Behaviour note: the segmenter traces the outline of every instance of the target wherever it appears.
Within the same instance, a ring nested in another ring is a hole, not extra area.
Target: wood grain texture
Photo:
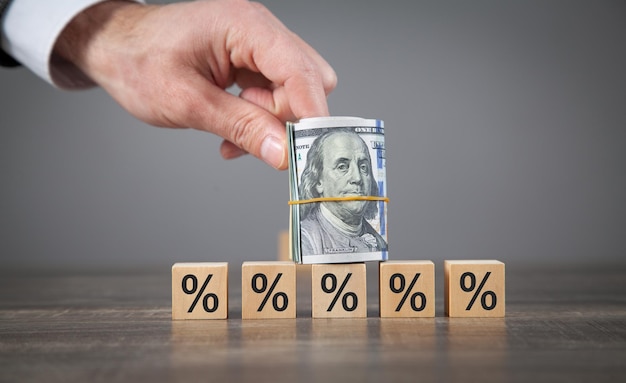
[[[433,261],[388,261],[379,263],[379,284],[380,316],[392,318],[409,317],[434,317],[435,313],[435,267]]]
[[[172,320],[205,319],[226,319],[228,315],[228,262],[208,262],[206,263],[177,263],[172,266]]]
[[[446,316],[454,317],[504,317],[506,300],[505,289],[505,264],[496,260],[445,260],[444,265],[444,283],[445,288],[444,295]]]
[[[123,273],[117,274],[3,274],[0,278],[0,382],[127,382],[132,381],[169,382],[203,381],[272,382],[415,382],[418,376],[420,382],[614,382],[623,380],[626,370],[626,264],[606,265],[597,264],[544,266],[507,263],[507,312],[505,318],[451,318],[443,316],[443,293],[437,293],[436,318],[378,318],[377,265],[368,265],[368,317],[355,319],[311,319],[311,274],[298,275],[298,318],[293,320],[241,320],[240,268],[231,268],[229,278],[231,296],[229,320],[219,321],[171,321],[170,275],[168,267],[160,274]],[[439,277],[436,289],[443,290],[443,279]]]
[[[296,318],[296,309],[297,305],[296,294],[296,265],[291,261],[275,261],[271,262],[244,262],[241,269],[242,291],[242,319],[275,319]]]
[[[367,316],[367,288],[366,267],[364,263],[354,263],[352,264],[317,264],[311,265],[312,275],[311,279],[312,301],[312,318],[363,318]]]

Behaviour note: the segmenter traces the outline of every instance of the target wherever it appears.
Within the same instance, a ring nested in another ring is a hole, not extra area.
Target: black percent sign
[[[405,290],[406,284],[405,276],[400,273],[395,273],[390,278],[389,285],[392,292],[398,294],[404,292],[404,294],[401,299],[395,310],[397,312],[399,312],[409,296],[421,273],[416,273],[409,285]],[[423,311],[426,305],[426,298],[423,292],[415,292],[410,297],[410,305],[413,311],[420,312],[418,311]],[[418,296],[420,299],[420,305],[416,306]]]
[[[342,306],[345,311],[350,312],[354,311],[358,305],[358,299],[357,295],[353,292],[347,292],[342,296],[342,293],[351,277],[353,273],[348,273],[346,277],[343,281],[337,292],[337,290],[337,277],[333,273],[328,273],[322,276],[321,283],[321,287],[324,292],[328,294],[333,294],[336,290],[336,293],[327,310],[328,312],[332,311],[339,298],[342,297]],[[347,298],[352,298],[352,303],[350,306]],[[330,280],[330,287],[328,287],[328,280]]]
[[[203,294],[213,275],[209,273],[196,295],[193,302],[189,308],[188,313],[192,312],[202,296],[203,309],[208,313],[214,313],[218,308],[219,304],[219,300],[216,294],[212,293],[209,293],[203,296]],[[198,280],[196,276],[192,274],[188,274],[183,277],[182,282],[182,289],[184,293],[190,295],[195,294],[198,289]],[[191,288],[188,288],[189,281],[191,281]],[[209,306],[209,300],[212,300],[212,304],[213,305]]]
[[[460,285],[461,289],[465,292],[470,292],[475,291],[466,309],[467,312],[471,309],[479,295],[480,295],[481,306],[485,310],[491,310],[495,308],[497,303],[497,299],[496,295],[494,291],[486,291],[480,294],[484,286],[486,282],[491,274],[491,272],[487,272],[477,288],[476,287],[476,277],[474,273],[470,272],[466,272],[461,275],[460,280]],[[491,304],[487,306],[487,297],[491,297]],[[469,280],[469,285],[466,284],[468,278]]]
[[[272,297],[272,305],[275,311],[281,312],[287,309],[288,305],[288,295],[284,292],[278,292],[272,296],[275,288],[283,274],[284,273],[278,273],[271,285],[268,292],[267,290],[268,282],[267,276],[262,273],[258,273],[253,276],[251,283],[252,288],[255,293],[261,294],[267,291],[267,292],[257,310],[258,312],[262,311],[270,297]],[[282,298],[282,305],[279,305],[279,298]],[[261,280],[260,287],[258,281]]]

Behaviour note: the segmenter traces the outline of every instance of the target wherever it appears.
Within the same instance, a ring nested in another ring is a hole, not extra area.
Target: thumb
[[[191,119],[189,126],[196,129],[208,131],[218,135],[243,150],[261,159],[271,166],[277,169],[286,169],[287,165],[286,146],[286,133],[284,125],[279,119],[266,110],[244,99],[237,97],[212,85],[203,97],[204,101],[195,112],[189,115]]]

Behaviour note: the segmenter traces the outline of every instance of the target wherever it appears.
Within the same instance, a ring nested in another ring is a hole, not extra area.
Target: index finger
[[[312,48],[308,49],[302,47],[302,42],[298,39],[277,19],[266,10],[259,10],[260,4],[250,8],[246,14],[242,15],[245,19],[254,17],[254,22],[246,23],[240,19],[238,25],[246,25],[244,34],[241,30],[234,30],[227,46],[230,55],[231,61],[235,67],[244,68],[259,72],[277,86],[284,87],[287,97],[288,107],[297,118],[301,118],[328,115],[328,108],[325,88],[331,88],[335,85],[325,86],[325,77],[327,83],[335,81],[334,71]],[[258,19],[262,14],[262,20]]]
[[[327,95],[335,88],[337,81],[336,73],[326,60],[311,46],[295,33],[289,29],[265,7],[258,3],[250,3],[257,7],[259,11],[265,13],[269,20],[273,20],[284,32],[288,34],[290,38],[294,40],[301,50],[314,61],[320,71],[325,92]]]

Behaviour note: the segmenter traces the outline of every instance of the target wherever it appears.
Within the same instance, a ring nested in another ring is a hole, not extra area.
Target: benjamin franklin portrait
[[[316,138],[307,154],[307,159],[299,187],[300,199],[324,197],[378,196],[378,186],[372,172],[372,161],[366,144],[359,135],[349,130],[332,129]],[[376,201],[327,201],[316,203],[301,204],[300,209],[302,255],[311,255],[387,251],[387,244],[383,237],[366,220],[375,218],[378,212]]]

